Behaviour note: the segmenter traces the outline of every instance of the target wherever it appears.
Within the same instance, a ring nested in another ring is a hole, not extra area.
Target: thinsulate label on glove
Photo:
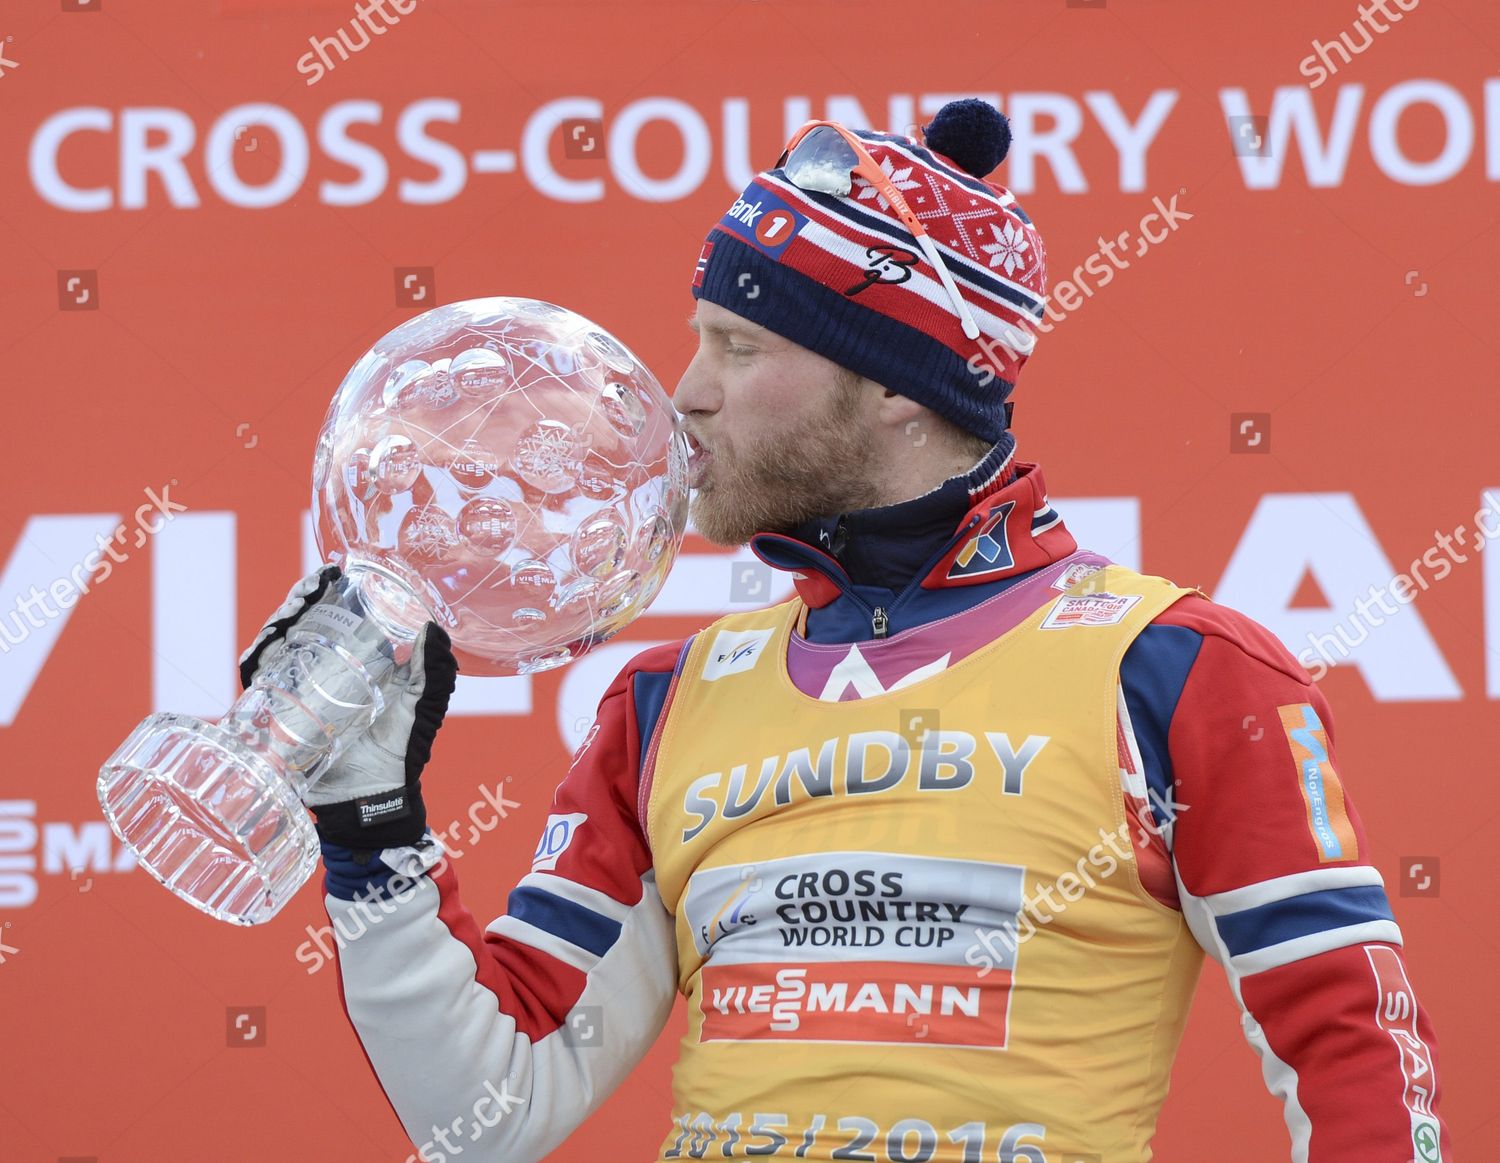
[[[363,798],[355,801],[360,827],[369,827],[394,819],[405,817],[411,813],[404,789],[387,794]]]

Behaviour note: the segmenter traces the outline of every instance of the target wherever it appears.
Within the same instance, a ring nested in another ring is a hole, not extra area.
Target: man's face
[[[738,546],[760,531],[786,532],[810,519],[874,505],[876,493],[870,468],[876,454],[872,410],[879,392],[832,362],[713,303],[699,300],[688,325],[698,334],[698,350],[680,380],[674,398],[694,450],[690,465],[693,519],[701,535],[719,545]]]

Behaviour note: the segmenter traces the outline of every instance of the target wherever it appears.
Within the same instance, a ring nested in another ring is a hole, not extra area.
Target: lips
[[[700,488],[713,454],[690,432],[685,432],[689,451],[688,466],[689,488]]]

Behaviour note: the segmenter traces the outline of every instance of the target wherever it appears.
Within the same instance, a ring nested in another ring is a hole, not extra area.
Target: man
[[[757,175],[707,238],[695,276],[697,351],[674,396],[691,438],[697,528],[795,576],[794,601],[725,617],[684,642],[642,651],[616,678],[559,788],[533,870],[510,895],[508,912],[481,930],[425,824],[419,783],[455,674],[442,630],[428,626],[406,696],[308,794],[323,839],[329,912],[346,941],[339,961],[345,1007],[420,1159],[539,1160],[595,1109],[654,1042],[680,988],[690,1013],[661,1158],[1144,1161],[1204,951],[1226,971],[1270,1090],[1283,1101],[1294,1161],[1359,1163],[1452,1159],[1438,1114],[1434,1036],[1404,974],[1400,934],[1333,759],[1330,709],[1308,675],[1267,630],[1201,595],[1082,552],[1048,501],[1040,469],[1016,459],[1007,398],[1027,357],[1046,291],[1043,242],[1009,191],[983,179],[1004,157],[1009,127],[991,106],[971,100],[946,106],[917,142],[823,123],[801,131],[773,170]],[[244,660],[246,679],[333,575],[329,569],[301,584]],[[367,924],[354,914],[373,895],[382,914]],[[360,801],[383,805],[377,823],[361,819]]]

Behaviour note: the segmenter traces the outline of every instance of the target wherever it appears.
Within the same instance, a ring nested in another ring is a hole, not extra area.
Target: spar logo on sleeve
[[[777,194],[752,181],[720,220],[720,227],[774,258],[779,259],[786,247],[807,223],[808,219],[794,209]]]
[[[1417,1023],[1418,1007],[1397,950],[1385,945],[1367,945],[1363,946],[1378,987],[1376,1022],[1393,1040],[1399,1058],[1405,1083],[1404,1104],[1408,1112],[1417,1163],[1442,1163],[1441,1135],[1432,1107],[1436,1078],[1431,1051],[1421,1036]]]

